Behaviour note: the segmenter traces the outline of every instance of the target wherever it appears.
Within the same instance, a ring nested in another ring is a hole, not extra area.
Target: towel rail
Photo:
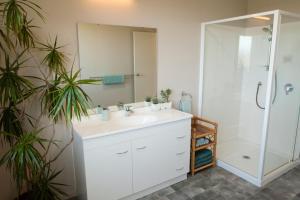
[[[105,77],[103,76],[93,76],[88,78],[91,79],[101,80]],[[133,74],[127,74],[129,75],[124,75],[124,78],[127,79],[133,79],[131,78],[135,75]]]

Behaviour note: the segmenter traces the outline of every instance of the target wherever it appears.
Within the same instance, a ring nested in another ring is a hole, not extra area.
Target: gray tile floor
[[[258,188],[234,175],[220,168],[209,169],[199,173],[185,181],[176,184],[140,199],[141,200],[223,200],[294,200],[300,200],[300,165],[298,167],[272,182],[263,188]]]
[[[269,184],[263,188],[258,188],[234,175],[218,167],[201,172],[194,176],[189,178],[185,181],[175,184],[138,200],[300,200],[300,166],[299,166]],[[76,200],[76,198],[71,199]]]

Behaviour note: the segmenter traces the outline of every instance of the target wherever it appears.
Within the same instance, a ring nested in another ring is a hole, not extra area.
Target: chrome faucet
[[[134,113],[133,108],[132,110],[132,106],[124,106],[124,110],[127,112]]]

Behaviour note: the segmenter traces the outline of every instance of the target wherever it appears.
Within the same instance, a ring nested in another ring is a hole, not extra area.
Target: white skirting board
[[[187,175],[183,175],[178,177],[165,182],[158,185],[152,187],[148,189],[134,194],[124,198],[120,199],[121,200],[135,200],[143,197],[153,193],[162,189],[170,186],[179,182],[183,181],[187,179]]]
[[[187,179],[187,175],[183,175],[165,182],[158,185],[157,185],[145,190],[134,194],[123,198],[119,200],[135,200],[141,198],[158,191],[162,189],[170,186],[179,182],[183,181]],[[85,200],[87,200],[86,198],[86,194],[83,194],[73,198]]]

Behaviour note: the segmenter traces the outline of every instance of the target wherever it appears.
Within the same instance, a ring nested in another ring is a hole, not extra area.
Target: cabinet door
[[[145,130],[142,132],[153,132],[151,136],[135,140],[132,143],[133,165],[133,191],[138,192],[185,174],[189,171],[190,143],[190,121],[184,121],[156,127]]]
[[[133,153],[133,188],[134,192],[138,192],[156,185],[170,179],[169,173],[168,160],[169,160],[167,151],[170,149],[165,149],[163,148],[167,141],[163,137],[155,136],[151,136],[146,138],[136,140],[132,143]]]
[[[113,145],[113,146],[98,148],[100,147],[87,148],[85,154],[85,168],[86,176],[87,194],[88,200],[116,200],[129,195],[132,194],[132,164],[131,147],[130,143],[123,143],[121,144]]]

